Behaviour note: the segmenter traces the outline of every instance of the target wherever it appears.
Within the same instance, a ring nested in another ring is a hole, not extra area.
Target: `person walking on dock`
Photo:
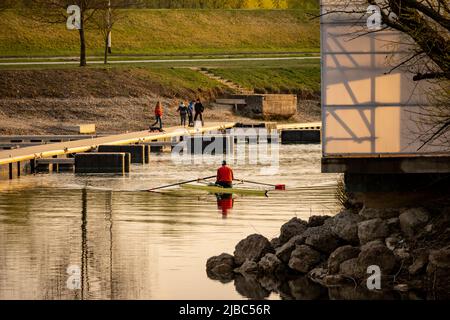
[[[155,123],[152,124],[151,127],[152,128],[159,123],[159,129],[162,130],[162,121],[163,109],[162,105],[160,101],[158,101],[155,107],[154,113],[155,115]]]
[[[191,100],[188,106],[188,120],[189,124],[188,125],[193,127],[194,126],[193,117],[195,101]]]
[[[232,183],[234,179],[234,175],[233,171],[229,166],[228,168],[227,164],[225,160],[222,162],[222,166],[217,170],[216,184],[225,188],[232,188]]]
[[[196,102],[194,107],[195,113],[194,122],[196,122],[199,116],[202,124],[202,126],[204,126],[204,122],[203,117],[204,107],[201,102],[199,98],[198,98]]]
[[[181,125],[182,126],[186,126],[186,118],[188,111],[188,107],[185,105],[183,101],[181,101],[177,111],[178,111],[180,115]]]

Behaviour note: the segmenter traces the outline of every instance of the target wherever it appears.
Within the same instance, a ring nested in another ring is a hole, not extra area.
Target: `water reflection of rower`
[[[226,218],[230,210],[232,209],[234,204],[234,200],[232,194],[228,194],[223,193],[219,194],[216,194],[217,202],[218,209],[221,210],[221,211],[223,218]]]

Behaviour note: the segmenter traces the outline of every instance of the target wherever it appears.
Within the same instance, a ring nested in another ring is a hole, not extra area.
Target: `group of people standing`
[[[203,127],[204,123],[203,116],[204,107],[199,98],[195,101],[193,100],[185,104],[182,100],[180,103],[177,110],[180,116],[180,121],[181,126],[186,126],[186,120],[189,120],[187,125],[193,127],[195,122],[200,119]],[[162,130],[163,125],[162,123],[163,109],[162,105],[160,101],[158,101],[155,107],[154,114],[155,112],[155,123],[152,124],[151,127],[152,128],[159,124],[159,130]]]

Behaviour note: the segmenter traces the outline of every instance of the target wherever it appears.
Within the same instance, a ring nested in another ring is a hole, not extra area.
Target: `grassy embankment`
[[[180,98],[185,99],[201,96],[206,99],[213,98],[226,90],[221,84],[202,75],[188,67],[200,67],[211,68],[229,78],[248,87],[263,88],[268,92],[297,92],[301,90],[315,92],[319,82],[319,60],[285,60],[281,61],[234,61],[224,62],[136,64],[122,65],[94,65],[81,69],[76,66],[46,66],[4,67],[0,74],[0,133],[60,133],[59,122],[95,122],[100,132],[120,132],[126,130],[138,130],[146,127],[152,116],[151,110],[156,100],[161,99],[167,108],[165,118],[168,125],[177,124],[176,105]],[[203,54],[249,52],[261,51],[274,53],[282,51],[317,51],[319,39],[318,31],[303,13],[296,11],[168,10],[145,10],[131,13],[130,24],[119,24],[113,36],[115,54],[164,54],[195,53]],[[0,34],[0,56],[56,56],[61,55],[76,56],[78,49],[78,39],[76,34],[65,30],[64,26],[27,24],[15,13],[9,11],[0,15],[0,27],[10,32]],[[88,53],[92,55],[101,52],[101,40],[91,29],[88,33]],[[207,113],[209,120],[226,120],[247,121],[225,112],[216,110]],[[315,72],[317,76],[309,76]]]
[[[300,10],[142,10],[127,10],[127,17],[118,22],[113,32],[113,49],[115,54],[137,55],[196,53],[206,54],[223,53],[264,52],[268,53],[285,52],[319,52],[319,28],[317,20],[311,20],[307,13]],[[77,56],[79,48],[78,32],[66,30],[65,23],[53,24],[43,24],[25,17],[12,10],[0,13],[0,30],[9,30],[0,34],[0,56]],[[103,42],[99,32],[89,23],[86,27],[87,51],[88,55],[103,55]]]

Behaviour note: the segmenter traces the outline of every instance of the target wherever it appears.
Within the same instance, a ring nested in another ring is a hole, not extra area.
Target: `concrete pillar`
[[[321,141],[320,134],[320,130],[282,130],[281,135],[281,143],[284,144],[307,144],[320,143]]]
[[[130,157],[128,153],[109,153],[103,152],[101,153],[79,153],[75,155],[75,173],[110,173],[123,174],[130,171]]]
[[[150,156],[151,150],[151,146],[147,144],[143,145],[144,147],[144,161],[147,165],[150,161]]]
[[[102,145],[98,147],[98,152],[100,153],[104,152],[109,153],[122,152],[131,154],[131,163],[138,164],[142,164],[146,163],[145,160],[145,149],[144,145]]]

